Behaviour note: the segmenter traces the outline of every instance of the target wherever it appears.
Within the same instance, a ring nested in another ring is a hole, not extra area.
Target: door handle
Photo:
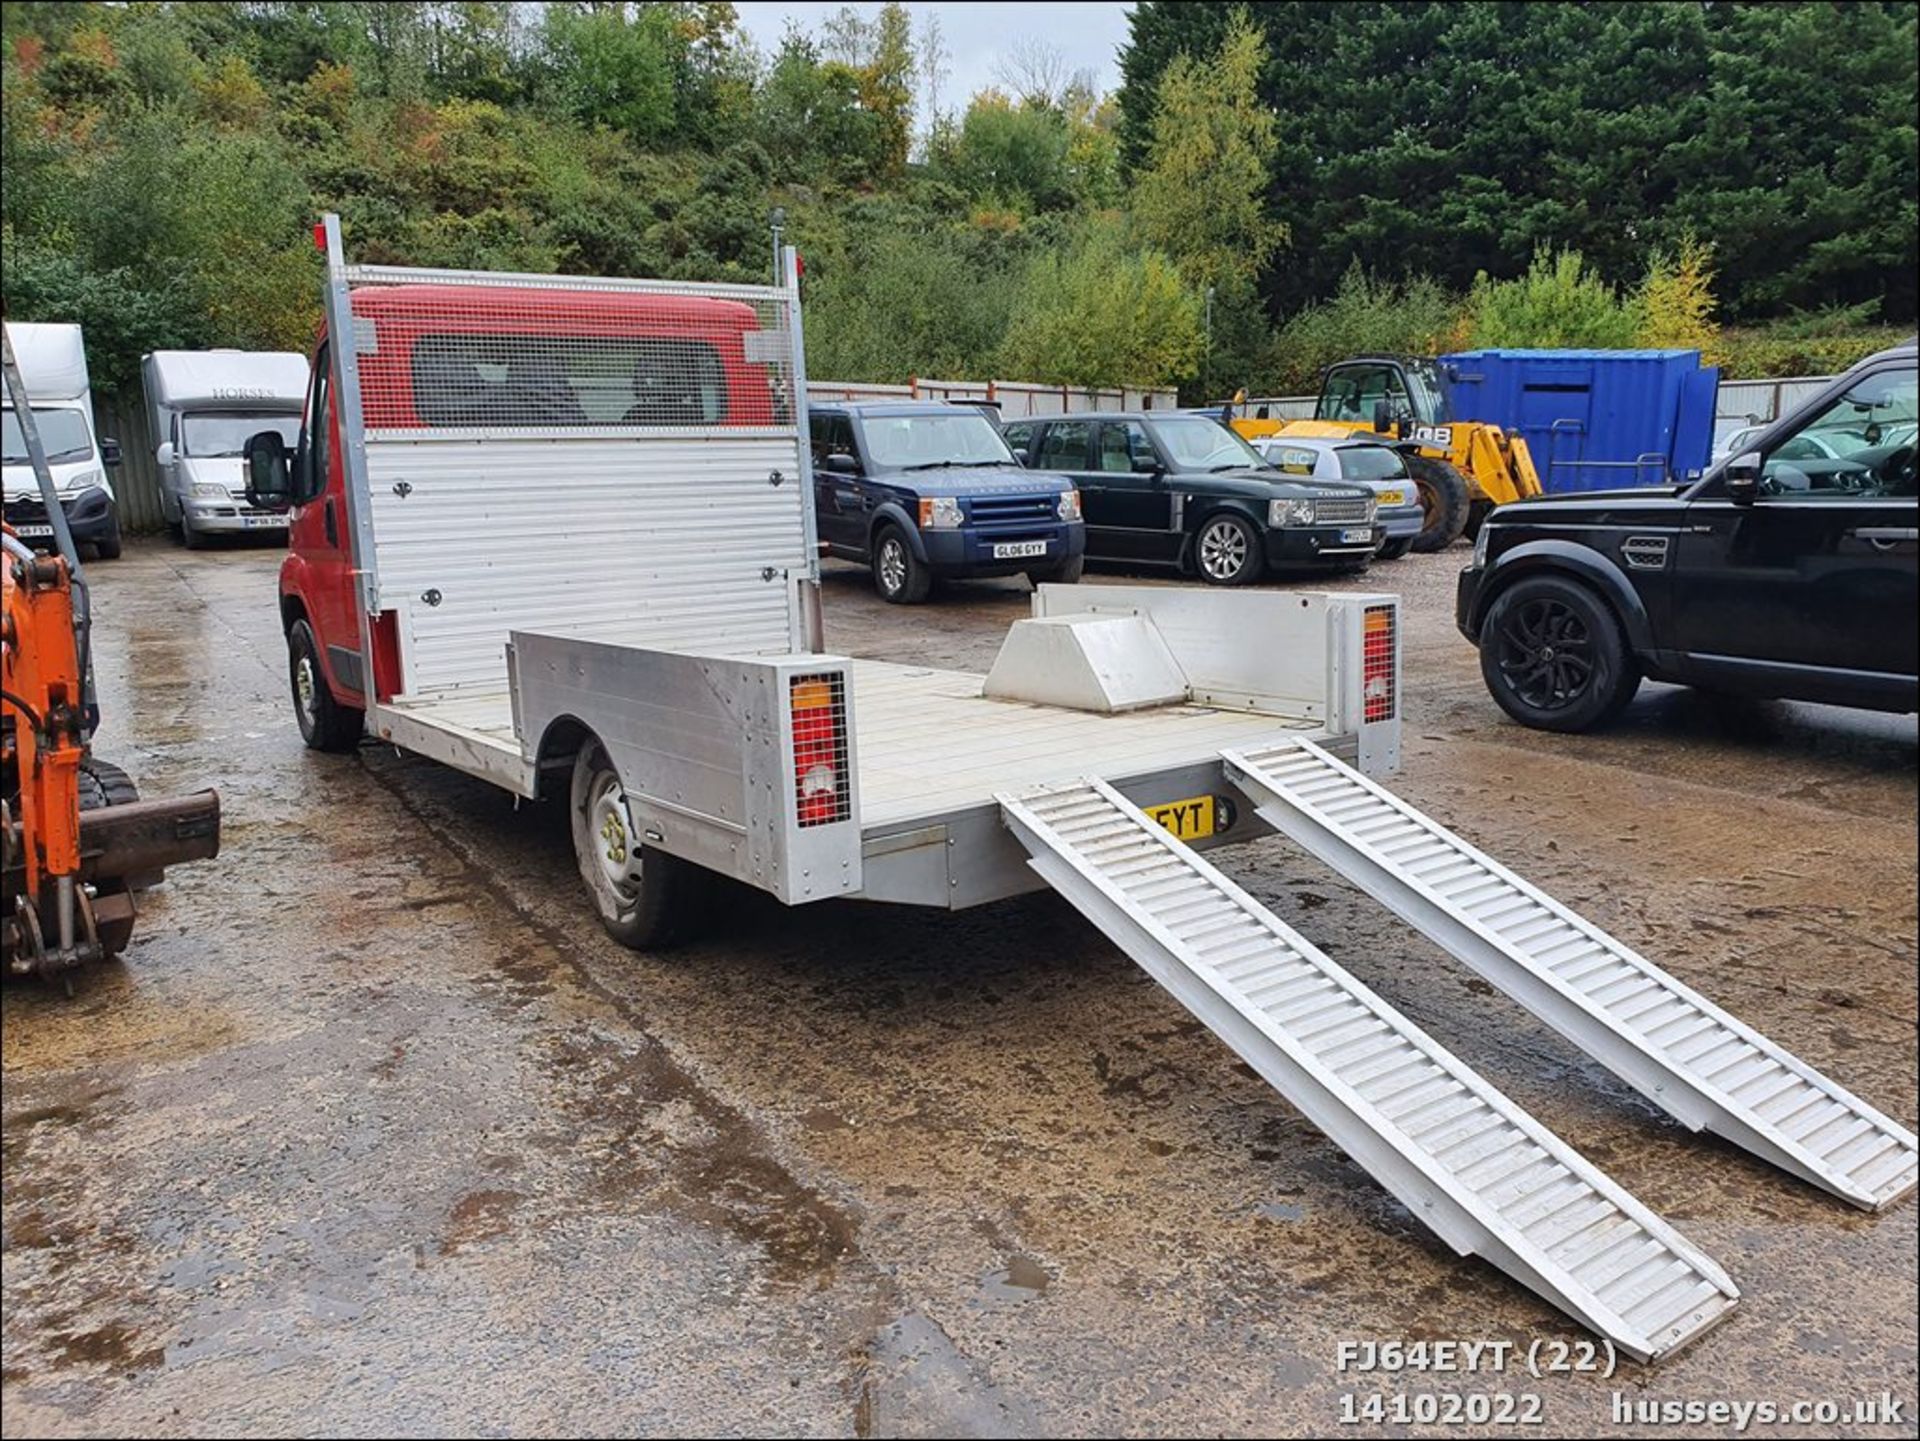
[[[1920,541],[1920,528],[1910,527],[1861,527],[1850,530],[1848,534],[1857,538],[1876,543],[1891,543]]]

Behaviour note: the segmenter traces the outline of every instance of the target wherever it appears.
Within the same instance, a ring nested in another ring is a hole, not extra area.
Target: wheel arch
[[[550,721],[542,733],[535,760],[536,799],[549,799],[556,795],[564,796],[571,782],[571,774],[578,755],[589,744],[603,745],[595,731],[583,721],[572,715],[563,713]]]
[[[867,558],[872,560],[880,531],[890,525],[902,531],[910,550],[921,564],[929,564],[927,551],[917,523],[908,515],[900,502],[890,500],[881,504],[876,510],[867,527]]]
[[[1191,508],[1185,524],[1178,561],[1181,571],[1191,573],[1197,569],[1194,555],[1199,537],[1208,522],[1223,514],[1230,514],[1250,525],[1254,532],[1256,546],[1264,547],[1268,528],[1265,516],[1254,501],[1239,496],[1215,496],[1204,498]]]
[[[1591,548],[1564,540],[1546,539],[1528,542],[1503,554],[1476,597],[1469,625],[1478,645],[1487,615],[1498,598],[1520,580],[1539,578],[1556,578],[1573,582],[1594,593],[1621,625],[1629,647],[1638,659],[1646,660],[1654,650],[1651,619],[1637,591],[1617,565]]]

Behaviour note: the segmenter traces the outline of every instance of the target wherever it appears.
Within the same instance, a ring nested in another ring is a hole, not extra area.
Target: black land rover
[[[1292,476],[1271,463],[1213,417],[1173,412],[1131,412],[1030,418],[1008,423],[1001,434],[1037,470],[1067,475],[1082,495],[1088,558],[1173,565],[1213,585],[1243,585],[1269,570],[1360,571],[1367,566],[1384,534],[1377,523],[1375,493],[1367,484]]]
[[[1920,584],[1917,580],[1916,347],[1912,341],[1861,362],[1689,486],[1540,498],[1503,506],[1489,515],[1457,587],[1456,624],[1478,648],[1484,682],[1504,711],[1529,726],[1561,731],[1583,731],[1610,720],[1630,701],[1642,676],[1722,691],[1900,712],[1920,709]]]

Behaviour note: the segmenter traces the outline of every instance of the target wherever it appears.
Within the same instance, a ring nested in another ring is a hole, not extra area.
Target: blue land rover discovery
[[[1078,492],[1069,478],[1026,470],[1016,459],[993,424],[976,409],[941,403],[813,403],[809,413],[818,534],[826,554],[870,565],[879,594],[891,603],[924,601],[935,579],[1026,575],[1035,582],[1078,582],[1083,568],[1084,536]]]

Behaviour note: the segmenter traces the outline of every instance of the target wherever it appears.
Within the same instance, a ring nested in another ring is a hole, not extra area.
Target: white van
[[[154,436],[163,516],[190,549],[200,547],[214,534],[264,530],[285,531],[287,516],[247,504],[242,455],[248,437],[266,429],[280,430],[289,448],[296,444],[310,374],[306,357],[292,352],[222,351],[155,351],[142,358],[142,378]]]
[[[69,323],[8,323],[8,329],[46,458],[76,544],[91,545],[101,558],[118,558],[122,547],[120,524],[107,470],[121,459],[115,441],[97,439],[81,326]],[[22,429],[7,398],[4,417],[4,511],[7,522],[28,543],[50,549],[53,531],[30,460]]]

